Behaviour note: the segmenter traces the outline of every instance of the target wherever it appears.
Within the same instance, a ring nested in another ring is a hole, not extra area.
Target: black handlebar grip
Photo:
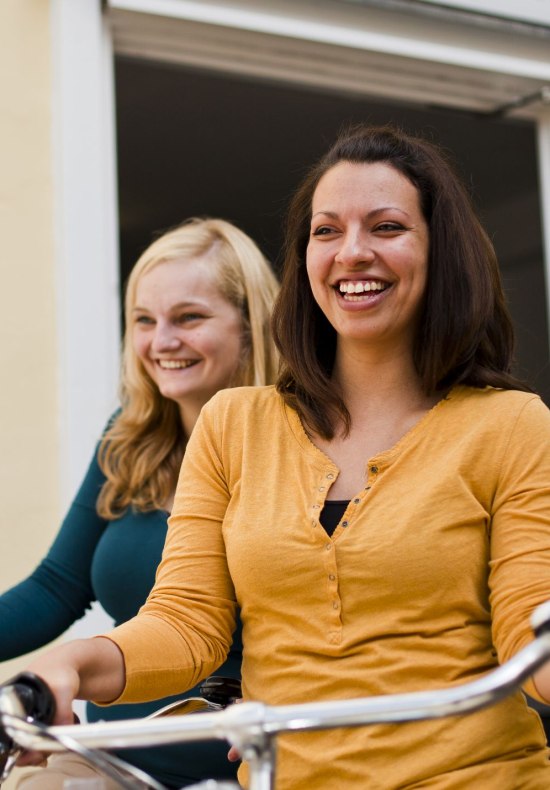
[[[531,616],[531,625],[536,636],[539,636],[545,633],[550,633],[550,602],[549,600],[535,609]]]
[[[232,678],[221,676],[213,675],[205,679],[199,688],[201,696],[208,701],[221,705],[225,707],[233,703],[242,696],[241,685],[240,681]]]
[[[23,672],[1,685],[3,692],[8,694],[8,698],[3,698],[2,713],[12,713],[18,716],[21,715],[21,710],[28,717],[45,724],[49,724],[53,721],[55,714],[55,701],[52,693],[46,683],[37,676],[28,672]],[[0,777],[4,778],[5,766],[14,748],[13,742],[4,729],[3,719],[0,719]]]
[[[54,719],[56,710],[55,699],[49,687],[40,677],[29,672],[22,672],[3,685],[12,687],[17,695],[27,715],[31,718],[44,724],[51,724]]]

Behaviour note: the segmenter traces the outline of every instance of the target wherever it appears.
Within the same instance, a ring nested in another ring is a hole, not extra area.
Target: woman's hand
[[[116,645],[105,637],[72,641],[54,648],[42,654],[28,666],[27,670],[37,675],[48,685],[55,699],[56,711],[53,724],[58,725],[74,724],[72,705],[75,699],[92,699],[98,702],[108,702],[117,698],[123,690],[125,683],[125,672],[123,656]],[[39,765],[45,760],[44,752],[23,752],[18,761],[18,765]]]

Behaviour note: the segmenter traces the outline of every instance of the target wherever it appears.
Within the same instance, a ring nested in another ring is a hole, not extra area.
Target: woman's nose
[[[374,251],[367,233],[360,231],[349,231],[342,236],[340,246],[335,257],[336,261],[345,266],[354,266],[361,263],[370,263],[374,258]]]
[[[152,349],[157,352],[168,351],[178,348],[181,342],[175,329],[169,324],[158,322],[156,326],[152,342]]]

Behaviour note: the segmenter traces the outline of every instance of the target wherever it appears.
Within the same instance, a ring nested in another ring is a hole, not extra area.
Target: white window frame
[[[320,85],[356,89],[353,59],[349,68],[340,60],[340,75],[331,82],[323,63],[323,47],[331,48],[336,55],[346,48],[366,58],[364,65],[368,71],[370,54],[374,73],[384,72],[383,59],[377,72],[376,57],[408,58],[419,84],[425,79],[423,90],[433,99],[436,86],[429,83],[430,64],[438,64],[449,87],[455,79],[455,106],[461,106],[470,90],[476,89],[478,102],[490,100],[490,86],[494,85],[494,107],[531,118],[537,127],[540,196],[542,213],[547,318],[549,327],[548,342],[550,348],[550,58],[547,0],[525,0],[519,8],[514,0],[426,1],[441,6],[471,6],[470,22],[423,18],[403,13],[391,15],[391,2],[385,12],[382,3],[376,3],[377,8],[352,4],[310,0],[265,0],[260,4],[252,0],[107,0],[108,9],[122,16],[124,28],[124,13],[137,21],[126,40],[120,36],[122,50],[140,45],[140,25],[157,22],[154,36],[144,43],[150,57],[161,55],[166,41],[167,59],[201,66],[220,67],[230,70],[247,69],[247,73],[288,80],[312,84],[316,73],[300,74],[299,64],[255,63],[250,57],[245,65],[236,66],[232,61],[239,42],[234,40],[223,61],[223,30],[235,37],[235,31],[269,38],[278,37],[281,52],[286,41],[299,41],[311,48],[308,56],[318,54]],[[177,26],[168,24],[168,40],[159,21],[163,17],[169,21],[207,26],[217,30],[210,52],[206,36],[202,53],[198,48],[191,54],[169,38],[171,29],[177,41]],[[505,25],[496,31],[475,23],[475,10],[511,18],[508,34]],[[540,26],[545,35],[518,35],[511,17],[518,15]],[[413,98],[412,86],[401,77],[406,86],[400,99]],[[398,97],[386,83],[382,88],[386,96]],[[357,23],[361,18],[367,21],[362,27]],[[370,90],[377,80],[370,80]]]
[[[65,509],[78,488],[105,422],[115,407],[119,366],[120,316],[113,57],[111,37],[99,0],[51,0],[53,162],[55,235],[59,463],[60,467],[61,505]]]
[[[51,0],[52,16],[54,164],[56,231],[60,459],[61,500],[66,505],[78,486],[104,422],[116,404],[119,358],[119,279],[113,60],[113,33],[106,20],[100,0]],[[442,29],[425,20],[426,42],[406,38],[406,25],[390,36],[372,29],[369,33],[341,25],[323,24],[316,15],[308,20],[306,12],[313,7],[311,0],[269,0],[261,4],[247,0],[236,2],[201,0],[108,0],[109,9],[118,9],[138,20],[162,16],[206,24],[221,30],[280,36],[281,42],[291,37],[306,44],[324,45],[389,56],[396,52],[411,58],[473,70],[499,73],[511,79],[534,80],[536,85],[550,84],[550,58],[536,41],[530,53],[499,51],[494,36],[488,49],[472,47],[472,41],[480,42],[478,29],[462,47],[434,35]],[[547,312],[550,320],[550,110],[547,94],[541,93],[542,101],[527,109],[537,125],[540,183],[544,236]]]

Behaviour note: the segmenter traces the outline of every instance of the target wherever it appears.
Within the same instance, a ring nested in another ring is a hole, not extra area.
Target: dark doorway
[[[342,126],[351,122],[395,123],[410,131],[425,134],[448,149],[468,184],[497,250],[518,337],[518,372],[529,380],[550,404],[550,372],[535,134],[534,125],[525,121],[482,117],[452,110],[375,102],[369,99],[209,73],[147,61],[117,57],[116,72],[121,278],[124,282],[130,267],[155,235],[191,215],[217,215],[235,223],[252,236],[277,267],[281,245],[281,224],[288,198],[307,167],[320,156]]]

